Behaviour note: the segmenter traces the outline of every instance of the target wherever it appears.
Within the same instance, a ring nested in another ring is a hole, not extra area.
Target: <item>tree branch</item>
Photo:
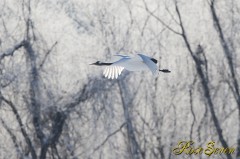
[[[119,129],[116,130],[108,135],[103,141],[103,142],[94,149],[94,152],[98,150],[101,146],[105,146],[104,145],[109,139],[123,128],[126,124],[127,123],[123,123],[119,128]]]
[[[157,16],[152,12],[150,11],[145,1],[146,0],[143,0],[144,6],[145,6],[145,10],[153,17],[158,21],[169,30],[178,35],[182,36],[182,34],[181,33],[177,31],[172,28]]]
[[[215,0],[211,0],[210,5],[214,26],[219,36],[219,39],[224,52],[224,54],[228,62],[228,65],[230,69],[231,77],[231,82],[233,86],[234,90],[233,88],[232,91],[235,97],[238,108],[238,123],[239,121],[238,130],[238,136],[240,135],[240,95],[239,84],[236,75],[236,73],[233,60],[234,60],[232,55],[233,55],[234,52],[230,51],[226,38],[224,36],[223,31],[221,26],[220,21],[217,15],[215,8]],[[238,137],[237,141],[237,152],[236,156],[240,156],[240,137]]]
[[[0,61],[3,59],[8,56],[13,56],[15,52],[16,51],[25,45],[25,40],[22,40],[22,41],[15,45],[11,48],[7,49],[5,52],[1,53],[0,54]]]
[[[223,147],[228,147],[228,145],[225,139],[224,138],[220,124],[215,112],[214,107],[210,93],[210,88],[209,90],[208,82],[205,75],[204,76],[204,71],[202,70],[201,63],[195,55],[194,52],[193,52],[186,34],[183,24],[180,12],[176,1],[175,5],[176,11],[180,22],[180,26],[182,31],[182,37],[192,58],[195,64],[196,70],[200,79],[201,79],[201,84],[204,92],[204,96],[207,101],[208,105],[209,106],[213,122],[215,127],[220,141]],[[226,154],[226,156],[228,159],[232,159],[232,157],[230,154]]]
[[[29,148],[33,159],[36,159],[37,157],[35,150],[30,139],[30,138],[27,133],[25,129],[24,130],[24,126],[20,116],[17,110],[15,105],[10,101],[5,98],[0,94],[0,99],[10,106],[15,116],[18,123],[23,136]]]
[[[17,155],[20,154],[22,158],[22,152],[20,152],[20,148],[17,142],[17,138],[14,134],[10,129],[2,118],[0,118],[0,120],[3,126],[6,130],[10,136],[11,139],[13,143],[16,150]]]
[[[39,64],[39,68],[40,70],[43,66],[47,58],[54,48],[58,43],[57,40],[52,46],[46,53],[40,65]]]
[[[44,142],[45,136],[45,135],[43,132],[41,124],[41,113],[39,100],[37,99],[39,96],[39,85],[38,87],[39,81],[39,76],[38,71],[36,65],[36,56],[34,51],[29,41],[26,41],[26,43],[24,46],[25,49],[27,53],[27,58],[29,62],[29,66],[30,70],[29,74],[30,88],[29,90],[30,98],[31,109],[33,117],[33,123],[37,136],[43,145]]]

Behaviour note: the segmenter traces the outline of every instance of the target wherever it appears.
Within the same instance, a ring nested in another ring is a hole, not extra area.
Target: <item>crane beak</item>
[[[95,63],[90,63],[92,64],[88,64],[91,65],[95,65]]]

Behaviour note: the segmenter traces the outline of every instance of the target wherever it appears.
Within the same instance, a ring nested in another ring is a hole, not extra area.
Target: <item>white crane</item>
[[[169,73],[171,72],[167,69],[158,69],[157,63],[159,62],[155,59],[142,54],[137,54],[136,56],[132,57],[124,55],[115,55],[121,57],[121,59],[117,61],[111,63],[107,63],[98,61],[90,65],[105,66],[107,66],[106,67],[103,73],[105,77],[109,78],[110,79],[118,78],[118,77],[124,69],[128,70],[129,71],[144,71],[149,70],[151,71],[153,75],[158,75],[159,70],[160,71],[165,73]]]

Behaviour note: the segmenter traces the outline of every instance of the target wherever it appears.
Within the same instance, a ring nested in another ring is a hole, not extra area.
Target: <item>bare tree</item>
[[[218,16],[216,12],[215,1],[216,0],[211,0],[210,2],[210,6],[212,17],[212,18],[214,25],[215,28],[218,33],[220,42],[226,59],[227,59],[228,68],[230,73],[229,74],[230,77],[228,83],[234,96],[238,109],[238,119],[239,125],[240,123],[240,96],[238,78],[236,73],[236,67],[234,63],[237,63],[234,61],[235,49],[233,48],[230,49],[230,46],[231,48],[230,42],[227,41],[225,36]],[[237,151],[238,149],[236,156],[240,156],[240,149],[239,151],[240,145],[240,138],[238,138],[237,141]],[[240,133],[240,125],[238,127],[238,137]]]
[[[172,152],[172,148],[181,140],[194,140],[196,144],[203,146],[209,140],[219,141],[223,148],[233,145],[236,140],[238,151],[235,155],[239,156],[240,140],[233,137],[239,136],[240,126],[231,128],[231,137],[226,126],[239,124],[240,120],[234,120],[239,117],[240,104],[238,68],[238,34],[229,33],[228,28],[233,22],[236,30],[239,19],[234,14],[239,13],[238,7],[239,2],[232,0],[223,4],[214,0],[185,2],[177,1],[147,1],[143,0],[101,1],[96,0],[86,1],[68,1],[64,0],[52,1],[25,0],[17,2],[13,0],[3,0],[0,4],[0,74],[0,143],[0,157],[5,158],[59,159],[64,158],[114,158],[153,159],[180,158],[185,156],[175,156]],[[148,72],[130,72],[124,71],[118,80],[109,80],[102,77],[103,68],[88,65],[96,60],[111,61],[114,54],[134,54],[141,52],[158,60],[160,68],[168,65],[172,72],[168,75],[162,74],[155,78]],[[231,159],[233,155],[226,154],[221,156]],[[226,11],[231,11],[228,15],[220,16]],[[231,21],[226,19],[232,13]],[[204,156],[191,156],[201,158]]]

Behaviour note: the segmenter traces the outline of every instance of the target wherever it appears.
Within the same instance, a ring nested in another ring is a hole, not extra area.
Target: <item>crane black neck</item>
[[[108,66],[114,64],[112,63],[108,63],[97,61],[99,62],[94,63],[95,65],[102,66]]]

